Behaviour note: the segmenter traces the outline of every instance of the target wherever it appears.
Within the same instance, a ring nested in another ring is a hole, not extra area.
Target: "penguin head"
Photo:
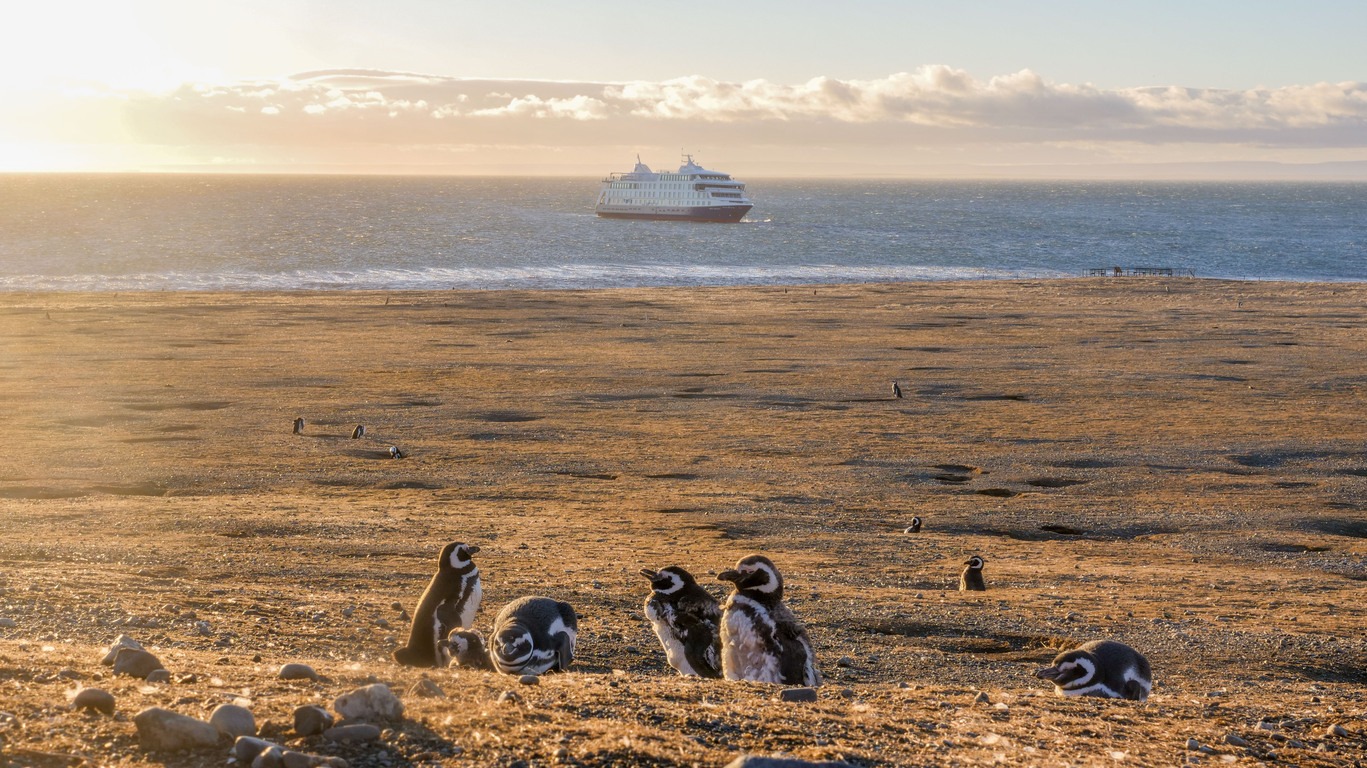
[[[911,530],[914,532],[918,532],[922,525],[922,519],[918,516],[913,516],[911,519]]]
[[[968,570],[979,571],[983,569],[985,562],[981,556],[974,555],[964,562]]]
[[[503,661],[513,663],[519,663],[530,657],[534,648],[533,639],[530,632],[521,624],[513,623],[501,629],[493,640],[493,652]]]
[[[439,569],[460,570],[467,568],[472,564],[471,555],[479,551],[479,546],[470,545],[460,542],[452,542],[444,547],[439,560]]]
[[[450,657],[459,666],[475,666],[484,658],[487,652],[483,635],[475,630],[458,630],[452,631],[444,642],[445,647]]]
[[[744,592],[761,595],[775,599],[781,598],[783,589],[783,580],[773,562],[763,555],[751,555],[740,560],[735,568],[718,574],[718,580],[732,582],[737,592]]]
[[[1043,668],[1036,671],[1034,676],[1053,682],[1060,690],[1087,686],[1094,678],[1097,671],[1097,659],[1086,650],[1076,649],[1056,655],[1051,667]]]
[[[696,584],[694,577],[686,570],[677,566],[669,566],[658,571],[652,571],[648,569],[641,569],[640,574],[651,580],[651,586],[654,593],[658,595],[665,596],[676,594],[691,584]]]

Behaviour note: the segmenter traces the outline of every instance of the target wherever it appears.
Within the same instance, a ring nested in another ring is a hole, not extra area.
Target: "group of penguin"
[[[298,417],[293,421],[292,433],[296,435],[303,434],[306,424],[304,417]],[[350,436],[352,440],[365,438],[368,430],[364,425],[358,424],[353,430]],[[388,446],[387,453],[391,458],[398,459],[402,459],[408,457],[398,446]]]
[[[718,573],[717,579],[732,584],[732,591],[722,604],[682,566],[639,570],[651,585],[643,610],[664,649],[669,665],[682,675],[814,687],[823,682],[805,627],[783,602],[783,578],[770,558],[756,554],[741,559],[734,568]],[[437,568],[413,613],[408,643],[392,652],[396,663],[417,667],[459,667],[490,670],[512,675],[538,675],[552,671],[567,671],[573,661],[579,621],[572,605],[546,597],[524,596],[505,605],[495,617],[489,642],[473,625],[482,596],[479,571],[471,557],[480,547],[453,541],[442,549]],[[1034,674],[1052,683],[1060,695],[1146,700],[1152,686],[1151,667],[1143,655],[1125,644],[1110,640],[1092,641],[1057,655],[1050,666]],[[973,556],[961,576],[960,590],[983,590],[981,557]]]

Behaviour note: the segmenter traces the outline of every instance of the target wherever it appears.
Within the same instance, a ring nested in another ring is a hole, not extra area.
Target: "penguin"
[[[449,658],[444,659],[438,645],[452,629],[464,629],[472,626],[482,597],[482,588],[478,569],[471,559],[471,555],[479,552],[479,547],[453,541],[444,547],[438,561],[438,570],[433,576],[414,611],[408,644],[393,651],[393,660],[402,665],[420,667],[441,667],[449,663]]]
[[[495,618],[489,654],[495,668],[502,673],[516,675],[539,675],[548,671],[567,671],[573,660],[577,630],[577,615],[570,604],[545,597],[523,597],[506,604]]]
[[[982,557],[975,555],[964,562],[965,568],[961,574],[959,585],[959,591],[986,591],[982,570],[985,562]]]
[[[903,399],[903,392],[898,382],[894,381],[892,383],[892,390],[893,394],[896,399]]]
[[[353,431],[351,435],[351,439],[359,439],[364,437],[366,433],[366,429],[364,425],[357,425]]]
[[[299,435],[303,433],[305,425],[305,419],[302,417],[297,417],[293,423],[293,434]]]
[[[919,533],[923,522],[919,516],[913,516],[911,519],[911,525],[904,529],[904,533]]]
[[[454,665],[462,668],[488,670],[493,669],[483,635],[475,630],[452,630],[446,639],[438,643],[439,651],[447,662],[444,666]]]
[[[652,591],[644,604],[644,612],[664,648],[669,665],[682,675],[715,678],[721,678],[719,625],[721,621],[721,608],[716,598],[699,585],[689,572],[679,566],[669,566],[658,571],[641,568],[640,573],[650,580]]]
[[[1090,641],[1074,649],[1059,654],[1053,659],[1052,666],[1037,670],[1035,676],[1052,682],[1058,694],[1064,696],[1089,696],[1146,701],[1152,687],[1152,674],[1150,664],[1144,656],[1126,644],[1111,640]]]
[[[744,680],[813,687],[819,686],[822,680],[806,630],[782,601],[783,579],[771,560],[761,555],[751,555],[740,560],[734,569],[718,573],[718,580],[731,582],[734,589],[723,607],[721,630],[721,651],[723,674],[726,680]]]
[[[406,457],[403,451],[396,446],[390,446],[388,450],[389,456],[395,459],[402,459]]]

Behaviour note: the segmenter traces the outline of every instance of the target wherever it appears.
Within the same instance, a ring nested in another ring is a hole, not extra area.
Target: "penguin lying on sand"
[[[689,572],[679,566],[670,566],[656,571],[641,569],[640,573],[651,581],[652,593],[645,601],[644,610],[665,650],[669,665],[683,675],[719,678],[721,674],[719,625],[721,621],[721,610],[717,599],[699,585]]]
[[[1052,666],[1036,671],[1035,676],[1053,682],[1059,694],[1065,696],[1090,696],[1127,699],[1139,701],[1146,700],[1152,687],[1152,672],[1148,661],[1142,654],[1125,644],[1111,640],[1090,641],[1075,649],[1063,652],[1054,658]]]
[[[577,634],[577,615],[570,604],[543,597],[522,597],[504,606],[495,619],[489,653],[494,666],[500,673],[521,675],[539,675],[548,671],[566,671],[572,662]]]

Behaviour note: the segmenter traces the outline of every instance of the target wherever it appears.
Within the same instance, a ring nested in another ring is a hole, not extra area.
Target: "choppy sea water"
[[[0,175],[0,290],[98,290],[558,288],[677,285],[784,284],[1078,276],[1095,267],[1171,267],[1203,277],[1313,281],[1367,281],[1367,183],[1273,183],[814,181],[745,179],[757,207],[738,225],[598,219],[593,213],[598,179],[120,175]]]

